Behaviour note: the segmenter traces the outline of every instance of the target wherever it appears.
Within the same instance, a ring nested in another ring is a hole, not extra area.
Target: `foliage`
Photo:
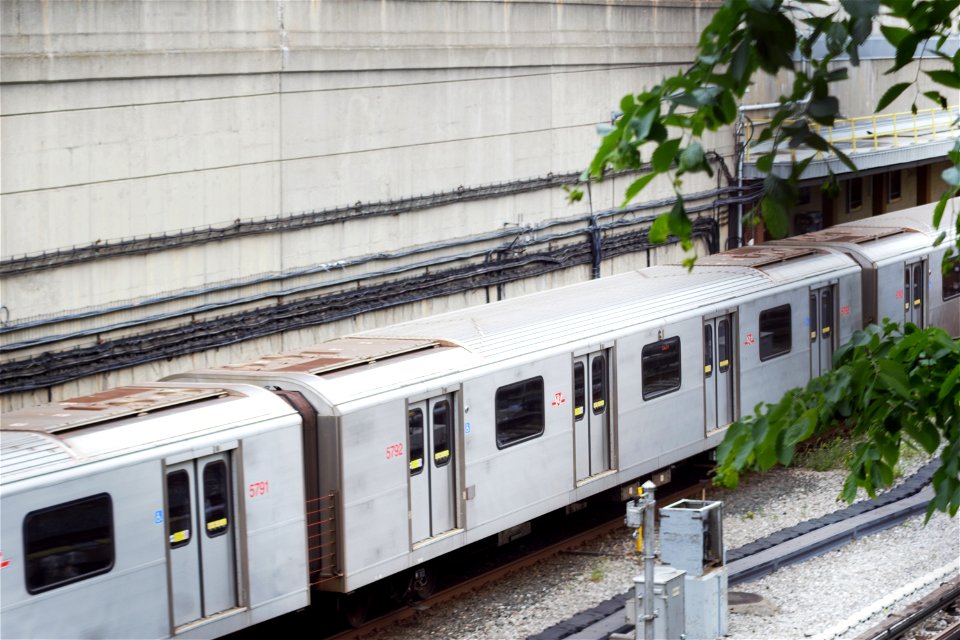
[[[852,502],[859,487],[873,496],[877,488],[891,485],[903,440],[933,455],[943,441],[947,443],[940,454],[941,465],[932,477],[936,495],[928,509],[928,518],[936,509],[955,515],[960,504],[960,344],[939,328],[920,329],[908,322],[902,335],[898,324],[886,322],[883,327],[872,325],[854,334],[850,342],[836,352],[834,369],[801,388],[790,390],[778,403],[757,405],[755,412],[732,425],[718,451],[717,481],[735,487],[740,472],[748,468],[766,470],[778,463],[790,464],[798,443],[845,420],[857,443],[841,496]]]
[[[771,144],[757,159],[756,167],[765,174],[761,198],[754,212],[774,236],[781,237],[787,233],[788,212],[798,197],[798,180],[811,159],[796,162],[786,179],[770,173],[779,149],[805,147],[834,154],[853,172],[857,168],[846,154],[816,132],[815,124],[832,126],[842,107],[830,88],[848,77],[847,64],[859,66],[859,48],[873,31],[874,23],[881,20],[880,33],[897,51],[889,74],[913,64],[916,53],[930,50],[953,68],[923,72],[934,82],[950,89],[960,88],[960,49],[951,55],[940,50],[957,19],[960,0],[840,0],[838,5],[819,0],[725,0],[701,35],[694,64],[649,89],[621,98],[621,116],[609,127],[583,179],[602,179],[606,170],[637,170],[642,174],[626,189],[624,205],[635,197],[656,177],[663,174],[671,179],[677,198],[671,211],[658,217],[649,234],[654,243],[673,235],[689,250],[691,227],[682,196],[682,176],[689,173],[713,173],[701,135],[731,125],[738,119],[738,104],[758,73],[773,75],[788,73],[793,77],[790,93],[781,96],[771,123],[752,144]],[[960,140],[950,155],[954,165],[941,174],[950,188],[941,198],[936,214],[938,225],[948,199],[960,192]],[[876,109],[884,109],[916,82],[895,83],[881,97]],[[939,90],[925,91],[922,97],[946,108],[948,100]],[[838,188],[833,170],[823,188],[833,192]],[[814,45],[823,39],[827,54],[815,58]],[[570,190],[573,201],[582,197],[582,190]],[[794,63],[794,50],[804,64]]]
[[[657,218],[649,233],[652,241],[661,241],[673,234],[689,251],[692,225],[683,203],[683,175],[713,172],[701,138],[705,133],[733,125],[740,116],[738,104],[758,74],[792,78],[789,93],[781,96],[770,126],[751,144],[764,145],[755,165],[765,175],[760,199],[752,212],[775,237],[787,234],[788,213],[798,197],[798,183],[810,159],[794,162],[786,178],[771,173],[778,151],[802,147],[832,153],[853,172],[857,169],[851,159],[816,132],[816,125],[832,125],[841,113],[841,104],[831,88],[848,77],[848,65],[858,67],[860,48],[876,27],[896,53],[888,74],[917,64],[914,81],[894,83],[879,97],[878,112],[915,86],[912,110],[921,97],[945,108],[948,100],[939,90],[920,91],[918,53],[931,52],[945,62],[945,68],[922,72],[935,84],[944,87],[952,97],[960,87],[960,49],[951,55],[942,49],[957,20],[959,0],[724,0],[699,39],[697,56],[690,67],[641,92],[624,96],[620,104],[621,116],[608,128],[583,180],[602,179],[607,170],[639,172],[639,177],[626,189],[624,205],[634,198],[657,176],[668,176],[677,195],[673,209]],[[845,419],[860,439],[842,495],[850,501],[861,486],[871,493],[892,483],[902,441],[912,442],[931,454],[945,442],[934,484],[936,496],[929,509],[957,513],[960,502],[960,346],[941,330],[887,324],[856,333],[851,343],[836,353],[837,368],[803,388],[790,391],[779,403],[759,405],[756,413],[731,426],[719,452],[718,481],[735,486],[739,472],[747,468],[765,469],[791,460],[798,442]],[[935,209],[934,221],[939,226],[949,199],[960,192],[960,139],[948,156],[953,165],[940,174],[948,187]],[[956,216],[956,245],[948,248],[944,269],[960,250],[960,216]],[[836,193],[836,177],[831,171],[823,189]],[[827,54],[815,58],[814,45],[822,41]],[[580,189],[571,189],[571,200],[582,198]]]

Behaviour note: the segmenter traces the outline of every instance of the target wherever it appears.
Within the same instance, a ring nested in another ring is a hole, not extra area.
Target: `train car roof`
[[[151,448],[234,427],[256,424],[265,420],[294,413],[291,407],[268,391],[254,387],[152,383],[113,389],[90,395],[4,413],[0,429],[0,485],[50,472]]]
[[[830,246],[859,255],[875,263],[906,255],[929,248],[939,232],[933,225],[933,211],[936,203],[915,207],[843,223],[824,229],[771,242],[775,246]],[[941,223],[941,229],[946,232],[947,239],[952,239],[956,229],[947,216]],[[955,198],[947,204],[948,208],[960,206],[960,198]]]
[[[330,404],[337,405],[393,389],[436,379],[448,374],[569,344],[585,343],[620,335],[640,325],[666,322],[669,318],[728,305],[731,300],[755,295],[790,282],[856,266],[844,255],[807,249],[778,248],[760,262],[745,258],[740,262],[721,262],[711,256],[702,260],[692,271],[678,265],[657,266],[484,305],[480,305],[380,328],[325,342],[302,351],[276,355],[213,370],[184,374],[180,379],[211,379],[230,371],[237,379],[298,377],[301,383],[315,388]],[[759,256],[760,247],[742,252]]]

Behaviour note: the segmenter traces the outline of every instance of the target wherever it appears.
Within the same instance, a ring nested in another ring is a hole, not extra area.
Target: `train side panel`
[[[238,481],[245,518],[246,537],[244,547],[240,551],[246,562],[248,579],[250,616],[249,624],[255,624],[281,614],[307,606],[309,602],[307,555],[307,539],[300,425],[294,424],[281,429],[244,438],[241,444],[242,476]]]
[[[759,402],[776,402],[789,389],[805,385],[810,378],[810,353],[808,331],[809,287],[804,287],[779,292],[743,303],[740,308],[739,317],[740,334],[737,340],[740,357],[740,389],[742,413],[751,413]]]
[[[0,572],[3,605],[0,626],[4,638],[44,637],[49,638],[151,638],[168,637],[170,629],[165,547],[166,539],[164,523],[155,513],[163,508],[160,462],[152,461],[85,476],[75,476],[62,482],[3,497],[2,538],[4,567]],[[43,539],[54,540],[57,535],[68,541],[71,534],[69,524],[60,532],[49,531],[53,524],[39,519],[57,505],[78,502],[79,513],[89,520],[102,518],[108,524],[95,539],[82,545],[43,544]],[[77,567],[92,568],[91,577],[57,587],[84,570]],[[37,528],[35,537],[26,532],[25,519],[30,515]],[[24,557],[25,544],[46,547],[32,552],[33,558]],[[103,566],[105,573],[96,574],[96,566]],[[28,593],[28,582],[33,586],[34,594]]]
[[[466,502],[466,521],[474,540],[524,522],[547,511],[565,505],[574,486],[571,384],[571,360],[568,353],[509,367],[466,381],[464,385],[466,420],[469,424],[469,432],[465,433],[465,490],[470,497]],[[543,429],[541,434],[527,436],[511,431],[509,421],[525,410],[541,412]],[[520,403],[520,392],[537,399],[538,407],[530,406],[518,411],[515,405]]]
[[[703,362],[702,325],[700,316],[681,320],[666,319],[660,327],[649,328],[619,340],[617,344],[617,392],[620,419],[618,433],[621,470],[626,478],[650,471],[680,459],[681,453],[704,440],[703,389],[700,374]],[[663,368],[662,373],[644,372],[644,366]],[[679,349],[679,361],[671,360],[671,350]],[[673,388],[675,381],[680,385]]]
[[[345,543],[341,558],[345,581],[344,590],[351,591],[406,567],[410,548],[405,454],[404,403],[400,398],[346,414],[340,420],[339,438],[341,447],[340,465],[341,473],[340,487],[342,504],[340,537]]]

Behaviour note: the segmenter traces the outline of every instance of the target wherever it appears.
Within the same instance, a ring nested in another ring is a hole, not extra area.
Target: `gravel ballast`
[[[960,570],[960,523],[939,513],[925,526],[921,515],[891,529],[855,541],[825,555],[731,588],[763,596],[774,615],[730,612],[728,637],[734,639],[778,638],[808,638],[835,630],[839,622],[870,613],[871,606],[909,583],[938,571],[955,577]],[[627,591],[642,568],[634,552],[634,542],[626,528],[580,547],[577,551],[557,556],[461,598],[420,612],[414,617],[368,637],[378,640],[526,638]],[[747,476],[736,491],[712,489],[707,498],[724,502],[724,543],[728,551],[774,532],[846,507],[836,500],[845,475],[842,471],[817,472],[804,469],[775,469],[764,474]],[[838,637],[852,637],[876,624],[888,613],[923,595],[917,592],[867,618]],[[912,474],[925,460],[905,464],[904,475]]]

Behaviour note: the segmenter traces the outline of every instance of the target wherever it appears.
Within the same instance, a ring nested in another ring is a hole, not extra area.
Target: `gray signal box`
[[[655,567],[654,578],[654,600],[656,615],[654,622],[654,640],[676,640],[684,637],[692,638],[688,631],[685,631],[685,572],[669,566],[660,565]],[[635,623],[634,639],[639,640],[644,639],[644,605],[643,601],[644,587],[644,575],[634,577],[635,594],[632,621],[629,603],[627,607],[627,620]]]
[[[661,557],[662,561],[686,572],[692,576],[700,576],[714,568],[725,564],[725,553],[722,540],[722,502],[712,501],[689,500],[685,499],[674,503],[660,510],[660,525]]]
[[[673,567],[685,571],[685,622],[686,638],[715,639],[725,635],[728,627],[727,574],[725,563],[725,550],[722,538],[722,502],[716,501],[682,500],[660,509],[660,526],[661,560]]]

